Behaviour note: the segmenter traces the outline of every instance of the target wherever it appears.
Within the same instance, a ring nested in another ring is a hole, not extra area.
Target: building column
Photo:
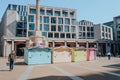
[[[63,46],[67,46],[67,41],[65,41],[65,45]]]
[[[12,40],[12,48],[10,49],[14,50],[14,40]]]
[[[5,40],[4,39],[3,46],[4,44],[3,49],[3,56],[6,57],[7,55],[6,51],[7,45],[7,41]]]
[[[76,47],[79,47],[79,45],[77,41],[76,42]]]
[[[55,41],[52,41],[52,46],[54,49],[55,45]]]
[[[90,42],[86,41],[86,48],[89,48],[89,43]]]

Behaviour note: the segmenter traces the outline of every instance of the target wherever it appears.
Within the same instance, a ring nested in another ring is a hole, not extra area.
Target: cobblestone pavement
[[[15,64],[15,67],[13,71],[9,71],[9,67],[6,65],[7,61],[7,58],[0,57],[0,80],[120,80],[120,58],[118,58],[112,57],[111,60],[108,60],[107,57],[105,57],[97,58],[97,60],[91,61],[87,61],[75,62],[67,63],[51,64],[35,65],[26,65],[24,64],[24,60],[22,58],[18,58]]]

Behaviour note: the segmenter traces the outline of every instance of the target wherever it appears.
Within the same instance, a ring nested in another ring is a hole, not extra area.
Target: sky
[[[45,6],[59,7],[66,8],[76,9],[77,11],[77,21],[83,20],[87,20],[92,22],[96,24],[112,21],[113,19],[113,17],[118,16],[120,15],[120,0],[40,0],[40,5]],[[22,5],[35,4],[36,2],[36,0],[0,0],[0,19],[2,18],[3,14],[5,11],[9,3],[10,4],[17,4]]]

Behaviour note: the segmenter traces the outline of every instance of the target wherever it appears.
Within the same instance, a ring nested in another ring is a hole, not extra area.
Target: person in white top
[[[108,52],[107,55],[108,56],[108,60],[112,59],[111,58],[111,52]]]

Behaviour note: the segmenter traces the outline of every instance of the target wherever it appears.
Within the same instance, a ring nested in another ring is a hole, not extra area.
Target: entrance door
[[[17,47],[16,51],[17,49],[16,54],[18,56],[24,56],[24,49],[23,49],[25,46],[25,44],[19,44],[18,43]]]

